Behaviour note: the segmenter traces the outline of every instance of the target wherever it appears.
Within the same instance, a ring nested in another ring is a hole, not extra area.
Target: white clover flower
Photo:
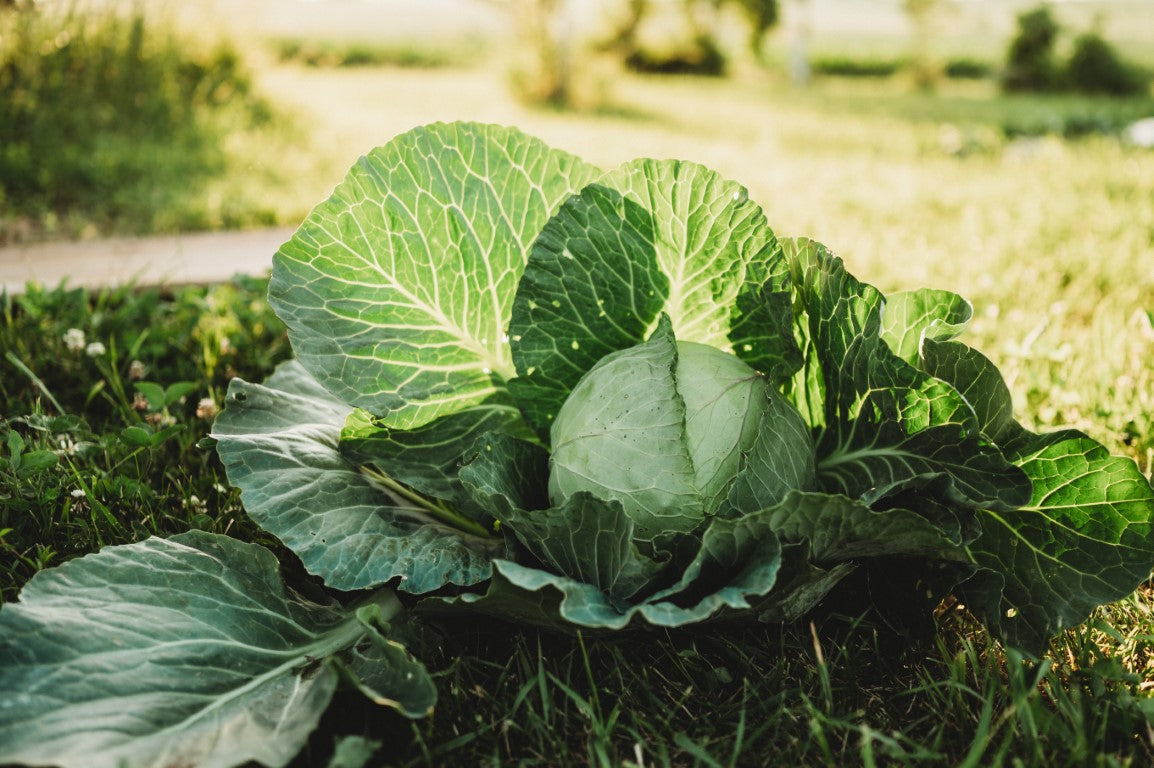
[[[143,380],[147,374],[148,369],[142,361],[135,359],[131,361],[128,372],[128,378],[132,381]]]
[[[85,349],[86,340],[84,332],[76,328],[70,328],[63,336],[63,340],[67,349],[71,351],[79,351]]]
[[[199,400],[197,405],[196,414],[198,418],[208,420],[214,419],[219,411],[219,409],[214,400],[210,396]]]
[[[207,511],[207,503],[194,494],[192,495],[182,502],[182,505],[186,508],[194,512],[203,513]]]
[[[73,489],[70,493],[71,497],[78,500],[86,497],[86,492],[82,489]]]
[[[85,348],[85,353],[87,356],[95,358],[104,355],[106,352],[106,348],[104,344],[100,342],[91,342]]]

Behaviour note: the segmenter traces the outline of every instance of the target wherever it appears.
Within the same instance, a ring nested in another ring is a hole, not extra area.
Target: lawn
[[[780,236],[812,235],[843,257],[852,273],[886,291],[925,286],[953,289],[974,302],[975,320],[964,338],[997,362],[1010,385],[1020,420],[1034,430],[1077,426],[1151,475],[1154,446],[1154,153],[1124,145],[1114,135],[1014,137],[1022,123],[1061,126],[1088,116],[1116,122],[1154,112],[1153,102],[999,96],[988,83],[947,83],[940,94],[915,93],[900,81],[822,80],[802,91],[769,74],[733,81],[626,77],[614,83],[602,110],[577,114],[534,110],[515,103],[495,69],[326,69],[270,64],[254,73],[254,87],[286,113],[301,137],[293,149],[243,138],[235,146],[258,169],[289,169],[290,183],[264,199],[242,174],[225,175],[207,188],[222,199],[261,199],[277,221],[297,221],[337,183],[356,156],[419,123],[463,119],[509,123],[606,168],[640,155],[696,160],[747,186]],[[325,765],[337,742],[348,755],[377,747],[372,765],[935,765],[1138,766],[1153,762],[1154,596],[1147,587],[1056,639],[1041,664],[1005,651],[957,605],[945,601],[925,626],[893,626],[869,608],[869,596],[887,585],[862,582],[797,625],[736,631],[696,630],[614,636],[559,636],[502,625],[431,625],[411,647],[433,672],[441,697],[434,717],[413,723],[340,693],[355,715],[330,713],[297,764]],[[248,520],[213,451],[199,448],[232,375],[258,382],[291,351],[263,296],[263,279],[169,292],[125,289],[94,295],[52,287],[4,297],[0,369],[0,594],[8,601],[35,571],[107,545],[200,528],[274,546],[295,585],[309,586],[290,554]]]

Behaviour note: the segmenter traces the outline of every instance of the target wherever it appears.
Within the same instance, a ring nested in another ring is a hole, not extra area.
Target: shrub
[[[1066,66],[1066,79],[1070,86],[1076,90],[1089,93],[1101,93],[1115,95],[1134,95],[1146,92],[1150,86],[1147,74],[1123,60],[1112,46],[1097,34],[1087,33],[1078,37],[1072,54]]]
[[[1039,91],[1056,90],[1060,85],[1060,67],[1055,63],[1053,49],[1060,27],[1046,7],[1040,7],[1018,16],[1018,31],[1009,48],[1006,68],[1003,74],[1002,83],[1004,89],[1010,91]]]
[[[890,58],[874,56],[860,57],[855,57],[839,54],[815,56],[811,62],[811,69],[815,74],[845,77],[890,77],[907,65],[907,60],[900,58]]]
[[[991,76],[993,68],[989,62],[976,58],[962,57],[949,60],[945,65],[944,71],[946,76],[953,79],[984,79]]]

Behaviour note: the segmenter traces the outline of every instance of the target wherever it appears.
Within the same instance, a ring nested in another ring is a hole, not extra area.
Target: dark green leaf
[[[458,472],[467,454],[471,454],[474,444],[487,433],[499,432],[525,438],[531,436],[517,408],[509,403],[507,397],[494,397],[484,403],[442,417],[412,430],[392,429],[360,408],[353,411],[346,421],[341,433],[339,447],[341,454],[354,465],[369,465],[422,494],[460,504],[469,501],[457,477]]]
[[[46,450],[35,450],[23,454],[20,458],[19,464],[16,470],[18,477],[25,478],[56,466],[60,458],[54,452]]]
[[[914,367],[894,354],[881,337],[882,294],[850,276],[840,261],[819,244],[804,240],[785,243],[803,316],[801,320],[805,365],[794,379],[792,391],[799,408],[817,430],[817,477],[823,489],[869,500],[939,477],[948,478],[947,502],[969,506],[1008,510],[1021,506],[1029,500],[1030,485],[1025,475],[984,438],[972,406],[952,385]]]
[[[516,510],[526,511],[541,510],[549,506],[547,488],[549,469],[549,456],[547,451],[539,445],[501,433],[488,433],[476,444],[473,452],[459,472],[460,479],[478,507],[488,510],[497,520],[503,520]]]
[[[147,448],[151,447],[153,438],[153,433],[145,427],[137,425],[133,425],[123,429],[119,434],[121,440],[132,447],[141,448]]]
[[[0,763],[54,764],[68,768],[116,768],[122,765],[194,765],[208,768],[233,766],[253,760],[272,767],[286,764],[304,744],[336,690],[337,676],[328,661],[348,656],[369,635],[363,619],[334,604],[319,605],[305,601],[283,587],[274,555],[262,547],[211,534],[192,532],[166,540],[154,538],[135,544],[112,547],[36,575],[15,602],[0,609]],[[395,680],[398,697],[408,696],[404,682]],[[429,683],[414,676],[410,688],[419,689]]]
[[[155,383],[143,381],[134,382],[134,389],[147,400],[149,411],[159,411],[166,407],[166,403],[165,390],[163,386]]]
[[[559,408],[580,378],[598,361],[611,352],[633,346],[643,340],[663,306],[668,290],[668,280],[657,264],[652,214],[640,205],[601,184],[591,184],[563,205],[537,237],[514,301],[509,331],[513,359],[519,375],[509,387],[532,424],[546,437]]]
[[[504,521],[505,526],[515,534],[522,545],[540,561],[565,576],[591,585],[609,596],[615,604],[623,604],[647,586],[660,571],[661,564],[641,554],[633,540],[634,525],[617,502],[600,500],[586,493],[576,493],[559,506],[543,510],[511,510]]]
[[[1110,456],[1106,449],[1084,434],[1070,430],[1040,436],[1023,429],[1013,418],[1009,392],[995,366],[979,353],[955,342],[925,344],[924,363],[929,371],[954,383],[970,400],[981,404],[977,410],[984,432],[1001,443],[1006,456],[1023,470],[1034,486],[1031,500],[1020,510],[980,512],[981,534],[971,546],[972,558],[985,570],[965,586],[964,600],[1007,643],[1039,654],[1053,635],[1084,620],[1095,607],[1125,597],[1150,576],[1154,561],[1154,490],[1131,459]]]

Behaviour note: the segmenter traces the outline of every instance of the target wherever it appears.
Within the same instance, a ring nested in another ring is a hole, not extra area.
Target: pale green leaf
[[[597,176],[596,168],[510,128],[466,123],[430,125],[404,133],[360,160],[327,201],[319,205],[275,256],[269,294],[273,308],[288,327],[294,351],[311,374],[341,400],[385,418],[389,426],[410,428],[483,401],[502,388],[514,370],[505,335],[514,297],[533,240],[561,203]]]
[[[231,483],[239,488],[247,511],[259,525],[282,540],[301,559],[306,568],[336,590],[364,589],[400,577],[399,589],[419,594],[450,584],[471,585],[489,577],[489,560],[503,551],[500,541],[465,535],[428,517],[422,510],[387,495],[339,452],[337,440],[352,408],[334,400],[295,361],[282,365],[265,385],[250,384],[238,379],[232,381],[225,406],[211,432]]]

